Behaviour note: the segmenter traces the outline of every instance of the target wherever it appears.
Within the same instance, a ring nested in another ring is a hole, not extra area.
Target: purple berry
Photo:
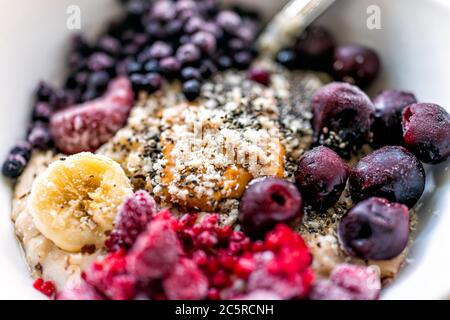
[[[340,264],[333,269],[329,279],[316,281],[314,284],[309,297],[312,300],[374,300],[379,298],[381,287],[380,277],[373,268],[349,264]]]
[[[176,53],[176,57],[181,64],[191,64],[196,62],[200,59],[201,55],[199,48],[195,45],[191,43],[188,43],[183,45],[178,48]]]
[[[301,67],[314,70],[329,71],[331,68],[335,47],[335,41],[327,29],[319,26],[310,26],[304,31],[296,41],[294,47],[297,54],[297,58]]]
[[[227,32],[231,34],[235,34],[241,23],[241,19],[239,15],[235,12],[226,10],[219,13],[216,18],[216,21],[219,26]]]
[[[405,248],[407,244],[409,235],[409,215],[408,208],[404,205],[396,203],[389,203],[386,199],[373,197],[359,203],[347,212],[343,217],[338,227],[338,235],[341,243],[346,252],[352,255],[363,259],[384,260],[390,259],[399,255]]]
[[[159,67],[162,74],[169,78],[175,77],[179,72],[181,67],[181,63],[174,57],[168,57],[161,60],[160,59]]]
[[[201,85],[199,81],[194,79],[185,82],[182,89],[183,93],[187,100],[192,101],[196,99],[200,94],[201,89]]]
[[[173,51],[171,46],[164,42],[160,41],[157,41],[149,48],[148,57],[152,59],[161,59],[169,56],[172,55]]]
[[[162,0],[155,2],[152,8],[151,13],[151,17],[158,20],[163,21],[169,21],[175,18],[176,13],[175,10],[175,6],[173,2],[165,0],[161,1]]]
[[[202,30],[202,27],[205,22],[201,17],[197,16],[192,16],[194,17],[189,18],[186,23],[184,27],[185,32],[188,34],[192,34],[198,31]]]
[[[105,90],[111,78],[108,72],[104,71],[98,71],[93,73],[89,76],[88,81],[87,83],[88,87],[101,92]]]
[[[333,73],[336,80],[348,82],[356,85],[362,88],[365,88],[370,85],[379,73],[380,63],[378,56],[373,50],[357,45],[350,44],[350,45],[341,46],[336,49],[334,56],[333,69]]]
[[[119,40],[110,36],[105,36],[101,38],[100,39],[98,45],[98,49],[110,55],[115,56],[119,55],[119,54],[121,50],[121,45]]]
[[[200,68],[199,66],[199,71],[203,78],[208,78],[212,75],[216,73],[218,70],[217,66],[209,59],[204,59],[201,63]]]
[[[257,82],[265,86],[269,85],[271,73],[265,69],[263,69],[255,67],[255,68],[250,69],[247,74],[247,78],[250,80]]]
[[[241,200],[239,210],[239,218],[245,232],[250,235],[260,237],[266,232],[270,230],[278,223],[285,222],[289,222],[297,218],[301,218],[303,214],[303,201],[301,196],[295,185],[287,181],[271,177],[267,177],[254,180],[248,186]]]
[[[152,217],[156,212],[156,201],[145,191],[141,190],[136,192],[131,196],[125,200],[119,210],[115,227],[108,238],[105,243],[106,248],[110,252],[116,251],[121,248],[128,250],[132,247],[137,238],[145,229]]]
[[[144,69],[147,72],[157,73],[160,72],[160,68],[158,60],[154,59],[151,60],[149,60],[146,64],[145,62]]]
[[[52,108],[48,103],[44,102],[38,102],[34,108],[32,117],[34,121],[36,121],[49,122],[52,112]]]
[[[314,208],[319,211],[323,211],[334,205],[338,200],[342,193],[345,187],[349,173],[349,169],[346,163],[332,150],[323,146],[319,146],[307,152],[300,158],[296,176],[296,184],[303,197],[305,202]]]
[[[208,54],[209,54],[213,53],[216,49],[216,39],[213,34],[207,32],[201,31],[195,33],[192,37],[192,42],[197,46],[204,52]]]
[[[250,52],[246,51],[240,51],[242,52],[237,52],[233,57],[235,67],[239,70],[243,70],[247,69],[250,65],[253,59],[252,55]]]
[[[113,67],[115,62],[113,58],[106,54],[101,52],[98,52],[91,55],[88,60],[88,66],[89,70],[94,71],[98,71],[110,69]]]
[[[149,73],[145,75],[144,74],[144,78],[147,83],[146,90],[148,93],[152,93],[160,89],[162,85],[162,77],[157,73]]]
[[[375,118],[372,127],[373,137],[374,141],[373,142],[374,146],[379,147],[387,145],[403,145],[403,136],[401,122],[403,109],[409,105],[417,102],[417,101],[413,93],[396,90],[387,90],[382,92],[372,100],[375,107]]]
[[[202,80],[202,76],[200,72],[197,68],[191,67],[186,67],[181,70],[181,78],[184,82],[185,81],[193,79],[201,81]]]
[[[445,109],[438,105],[427,103],[419,103],[410,105],[404,109],[402,122],[404,143],[406,147],[424,162],[434,164],[445,161],[450,155],[450,115]]]
[[[349,180],[350,192],[354,201],[359,201],[372,197],[381,197],[393,202],[401,203],[411,207],[416,203],[421,196],[423,192],[425,184],[425,173],[422,164],[414,155],[404,148],[399,146],[387,146],[373,152],[360,160],[351,171]]]
[[[10,150],[10,154],[15,155],[21,155],[27,161],[29,161],[31,157],[32,153],[32,147],[30,143],[26,141],[22,141],[17,144]]]
[[[366,94],[357,87],[346,83],[334,82],[319,88],[311,99],[311,106],[313,114],[313,122],[314,136],[316,143],[327,145],[342,155],[346,155],[350,151],[358,148],[369,140],[370,136],[370,130],[375,109],[371,101]]]
[[[128,75],[135,74],[133,73],[138,73],[142,71],[142,64],[136,61],[129,61],[126,65],[126,71]]]
[[[228,56],[222,55],[217,58],[217,63],[219,70],[226,70],[231,68],[233,64],[233,63],[232,59]]]
[[[48,125],[41,122],[36,122],[33,126],[29,134],[28,135],[28,141],[32,146],[34,148],[45,150],[49,148],[52,143],[52,139],[49,126]]]
[[[14,154],[10,153],[7,158],[2,167],[2,174],[6,177],[12,178],[16,178],[20,176],[25,168],[27,164],[27,160],[23,155],[19,154]]]

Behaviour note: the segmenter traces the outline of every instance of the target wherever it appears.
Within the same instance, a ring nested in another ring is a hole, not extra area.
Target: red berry
[[[33,285],[35,289],[36,289],[48,297],[51,298],[55,295],[56,291],[56,289],[54,283],[51,281],[45,281],[41,278],[37,278],[39,279],[36,279]]]
[[[157,214],[153,220],[149,224],[146,230],[137,239],[129,253],[128,258],[128,271],[132,274],[141,279],[150,279],[159,278],[172,272],[179,259],[181,252],[181,247],[174,228],[168,211],[164,211]]]
[[[248,79],[259,83],[266,86],[269,84],[270,78],[270,72],[264,69],[258,68],[253,68],[248,71],[247,77]]]
[[[126,199],[122,206],[120,207],[115,228],[105,243],[107,250],[111,252],[122,248],[127,250],[130,249],[141,232],[145,230],[145,228],[154,214],[156,213],[156,204],[154,199],[145,191],[141,189],[127,199]]]
[[[181,259],[177,264],[171,274],[167,278],[163,280],[163,287],[167,297],[172,300],[197,300],[204,299],[208,293],[208,280],[195,263],[188,259]]]
[[[84,151],[94,151],[104,143],[108,141],[118,130],[124,126],[126,122],[133,103],[133,93],[129,81],[125,78],[116,78],[109,86],[107,91],[103,97],[80,105],[70,107],[55,113],[51,119],[51,132],[56,145],[59,150],[67,154],[72,154]]]

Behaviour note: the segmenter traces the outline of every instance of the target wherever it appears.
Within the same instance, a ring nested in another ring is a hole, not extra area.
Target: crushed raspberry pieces
[[[123,300],[132,299],[135,294],[135,284],[136,280],[135,277],[127,272],[127,265],[126,254],[124,250],[120,250],[109,255],[101,261],[94,262],[82,275],[83,279],[89,284],[94,287],[100,292],[108,298],[115,300]]]
[[[153,215],[145,229],[139,236],[128,252],[122,249],[110,254],[102,261],[94,263],[83,275],[84,281],[95,289],[100,295],[110,299],[140,299],[144,298],[157,299],[231,299],[257,297],[275,297],[279,299],[303,298],[308,295],[313,281],[313,275],[310,268],[311,256],[302,238],[287,226],[280,224],[274,230],[267,234],[265,240],[253,241],[242,233],[227,227],[219,227],[219,216],[214,214],[200,216],[193,214],[175,218],[167,209]],[[77,294],[65,293],[65,297],[77,298]],[[93,293],[89,290],[84,290],[88,295]]]
[[[51,298],[55,295],[56,291],[56,289],[54,283],[51,281],[45,281],[41,278],[37,278],[32,286],[36,289],[48,297]]]
[[[145,190],[139,190],[131,196],[127,198],[119,210],[116,226],[104,244],[109,252],[114,252],[121,248],[128,250],[134,243],[139,235],[146,227],[152,217],[156,212],[156,202]]]

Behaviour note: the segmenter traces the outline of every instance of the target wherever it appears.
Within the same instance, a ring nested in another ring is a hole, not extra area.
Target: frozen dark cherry
[[[338,227],[338,235],[341,243],[346,252],[352,255],[363,259],[384,260],[393,258],[400,254],[405,248],[408,241],[409,233],[409,215],[408,208],[404,205],[396,203],[389,203],[386,199],[373,197],[359,203],[347,212],[343,217]]]
[[[326,210],[337,202],[345,187],[348,177],[349,169],[346,163],[332,150],[323,146],[319,146],[307,152],[300,158],[296,176],[296,184],[303,197],[304,201],[318,211]]]
[[[319,88],[312,97],[311,104],[313,115],[312,125],[313,124],[315,142],[318,144],[326,145],[342,155],[347,155],[349,152],[358,148],[369,140],[371,127],[375,108],[367,95],[357,87],[348,83],[334,82]]]
[[[417,102],[416,98],[413,93],[397,90],[384,90],[372,100],[375,107],[375,118],[372,126],[373,138],[373,144],[375,147],[379,147],[387,145],[403,145],[403,137],[401,121],[402,117],[402,112],[405,107],[409,105]]]
[[[379,73],[380,65],[380,61],[377,54],[371,49],[361,46],[353,44],[341,46],[335,50],[333,65],[333,74],[336,80],[348,82],[356,85],[362,88],[365,88],[371,84]]]
[[[300,67],[308,69],[324,71],[330,71],[331,69],[335,47],[335,42],[332,36],[328,30],[319,26],[310,26],[304,31],[296,41],[294,45]]]
[[[450,155],[450,115],[445,109],[438,105],[427,103],[419,103],[410,105],[404,109],[402,122],[404,143],[406,147],[424,162],[434,164],[445,161]]]
[[[376,271],[372,268],[358,265],[346,264],[341,264],[334,267],[329,278],[330,279],[319,280],[315,282],[309,296],[310,300],[374,300],[379,298],[381,287],[381,283],[380,278]]]
[[[381,197],[393,202],[401,203],[411,207],[416,203],[421,196],[423,192],[425,184],[425,173],[422,164],[414,155],[404,148],[399,146],[388,146],[377,150],[363,158],[359,161],[351,171],[349,181],[350,191],[353,201],[359,201],[371,197]]]
[[[156,212],[156,204],[154,199],[145,190],[140,190],[125,200],[119,210],[115,227],[108,238],[105,243],[106,248],[110,252],[116,251],[122,248],[126,250],[130,249],[138,237],[145,229],[152,217]]]
[[[277,223],[284,222],[288,222],[303,216],[303,201],[301,196],[295,185],[287,181],[276,178],[267,177],[254,180],[250,183],[241,200],[239,210],[239,218],[245,232],[251,236],[258,237],[262,236],[266,232],[272,229]]]

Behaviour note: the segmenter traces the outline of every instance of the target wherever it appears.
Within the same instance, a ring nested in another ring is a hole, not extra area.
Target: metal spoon
[[[262,54],[268,56],[273,56],[282,48],[291,42],[295,36],[299,34],[332,4],[336,1],[334,0],[291,0],[273,17],[257,40],[257,44]]]

